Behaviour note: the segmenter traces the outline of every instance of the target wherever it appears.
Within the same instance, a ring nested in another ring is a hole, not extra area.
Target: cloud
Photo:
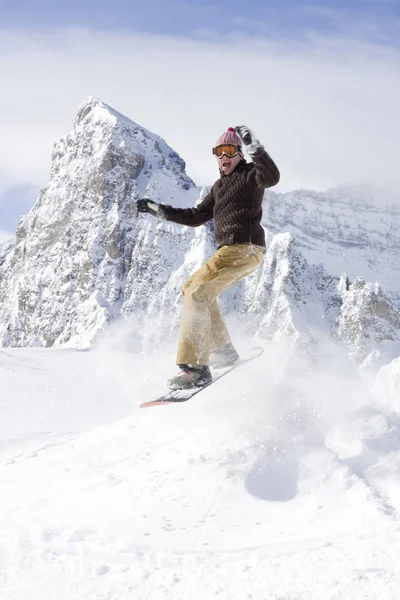
[[[2,244],[11,240],[15,237],[15,234],[8,231],[6,231],[2,229],[0,229],[0,244]]]
[[[314,25],[314,30],[323,28],[338,36],[378,43],[386,43],[398,46],[400,27],[399,15],[395,5],[398,0],[361,0],[354,2],[345,3],[334,6],[332,2],[328,0],[329,2],[313,4],[299,4],[296,9],[298,17],[307,23]]]
[[[110,33],[83,29],[36,33],[18,32],[0,34],[0,66],[2,74],[2,93],[0,97],[0,130],[3,136],[0,151],[0,170],[11,175],[14,183],[29,183],[36,187],[48,182],[52,144],[72,127],[77,108],[86,96],[93,94],[142,125],[163,137],[186,160],[188,174],[200,185],[213,183],[217,176],[217,169],[210,150],[215,140],[228,126],[243,123],[251,126],[281,168],[282,176],[281,191],[302,187],[322,189],[349,182],[367,182],[395,187],[400,185],[400,171],[396,166],[400,152],[400,121],[397,116],[400,97],[400,50],[349,39],[339,39],[310,36],[306,42],[235,37],[220,42],[211,36],[196,40],[168,38],[164,36]]]

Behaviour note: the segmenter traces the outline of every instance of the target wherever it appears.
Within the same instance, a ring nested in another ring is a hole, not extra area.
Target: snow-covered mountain
[[[351,279],[360,277],[373,283],[379,282],[384,293],[389,295],[396,303],[400,305],[400,197],[396,199],[383,190],[354,186],[347,189],[339,188],[322,193],[304,190],[283,194],[266,191],[264,211],[264,224],[273,233],[288,231],[294,236],[308,262],[313,263],[323,262],[325,267],[330,274],[335,275],[346,272]]]
[[[49,184],[41,192],[33,210],[20,220],[14,245],[3,245],[0,250],[0,339],[3,346],[59,346],[88,347],[107,324],[121,315],[137,321],[136,344],[153,344],[174,335],[179,318],[182,284],[191,272],[202,264],[214,249],[212,223],[194,230],[135,213],[135,200],[143,195],[178,206],[191,206],[199,199],[199,192],[185,172],[185,163],[162,139],[136,124],[95,98],[88,98],[80,107],[72,130],[55,145]],[[293,345],[302,346],[315,357],[320,351],[321,341],[331,340],[345,347],[353,361],[385,362],[398,354],[400,314],[389,298],[396,299],[400,292],[398,281],[399,211],[365,204],[338,191],[324,195],[301,191],[285,195],[267,192],[265,203],[265,224],[269,232],[267,253],[262,269],[223,296],[222,302],[225,312],[238,315],[248,332],[266,340],[289,340]],[[380,279],[385,293],[374,282]]]
[[[19,223],[14,247],[4,248],[1,255],[0,302],[0,338],[3,345],[20,346],[32,345],[51,346],[66,343],[87,345],[104,325],[119,313],[123,306],[132,309],[147,306],[148,299],[181,263],[181,257],[189,242],[186,232],[175,235],[167,227],[157,236],[157,223],[137,219],[134,201],[146,194],[156,199],[166,200],[179,206],[192,204],[199,196],[194,184],[186,174],[184,162],[162,139],[134,123],[94,98],[88,98],[80,107],[72,130],[54,146],[49,185],[42,190],[32,210]],[[144,296],[143,279],[148,287]]]

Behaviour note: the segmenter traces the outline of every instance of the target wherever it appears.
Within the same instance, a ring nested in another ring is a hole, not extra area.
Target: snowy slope
[[[94,353],[41,350],[5,350],[0,356],[2,387],[0,430],[0,596],[6,600],[79,600],[186,599],[336,600],[343,598],[396,600],[399,588],[400,420],[390,397],[376,396],[354,377],[321,370],[303,377],[286,379],[286,360],[276,347],[266,348],[264,355],[201,393],[196,400],[179,406],[140,410],[136,406],[162,389],[164,375],[171,362],[169,347],[162,357],[160,374],[141,356],[103,347]]]

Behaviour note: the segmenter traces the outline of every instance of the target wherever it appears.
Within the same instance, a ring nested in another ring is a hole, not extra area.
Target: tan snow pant
[[[219,308],[217,300],[218,295],[258,268],[262,261],[264,252],[262,247],[251,244],[224,245],[196,272],[186,281],[183,287],[184,301],[177,357],[177,364],[208,365],[210,352],[229,342],[230,338]]]

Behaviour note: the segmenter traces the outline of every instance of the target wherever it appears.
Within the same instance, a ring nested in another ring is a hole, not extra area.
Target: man
[[[258,268],[262,261],[265,250],[265,234],[261,224],[264,189],[276,185],[281,177],[274,162],[248,128],[244,126],[230,128],[218,139],[213,149],[220,172],[220,177],[214,184],[210,192],[196,208],[180,209],[167,205],[158,204],[146,198],[139,200],[137,206],[139,212],[152,214],[160,218],[187,226],[199,226],[214,218],[215,234],[218,249],[202,268],[193,274],[183,286],[184,301],[177,357],[177,361],[180,371],[168,381],[171,389],[179,389],[205,385],[212,380],[209,364],[210,353],[214,353],[214,362],[220,366],[227,366],[235,363],[240,358],[232,344],[217,302],[218,295]],[[252,163],[247,163],[243,156],[242,144],[252,159]]]

